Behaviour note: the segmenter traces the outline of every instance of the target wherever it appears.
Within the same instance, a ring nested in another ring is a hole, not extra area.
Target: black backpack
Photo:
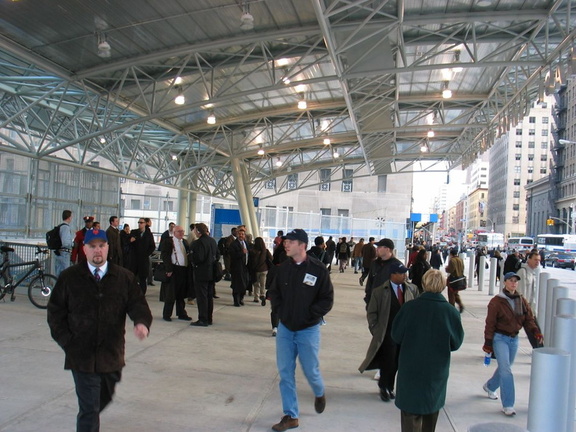
[[[348,251],[348,247],[347,243],[341,243],[341,244],[339,248],[339,252],[343,254],[346,254]]]
[[[63,223],[61,224],[56,226],[52,229],[46,233],[46,242],[49,250],[59,250],[62,246],[62,242],[60,236],[60,227],[65,224]]]

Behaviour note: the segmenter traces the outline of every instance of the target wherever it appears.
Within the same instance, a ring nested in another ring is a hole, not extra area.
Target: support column
[[[178,190],[178,209],[177,224],[184,227],[187,233],[189,224],[188,219],[187,210],[189,193],[185,191]]]
[[[254,205],[254,198],[251,190],[248,171],[245,164],[242,163],[241,166],[242,175],[245,180],[243,183],[245,190],[245,194],[247,199],[248,213],[251,222],[253,239],[260,236],[259,225],[257,218],[256,209]]]
[[[188,214],[186,215],[188,218],[188,222],[187,226],[192,223],[196,223],[197,201],[197,193],[195,192],[189,192],[187,197],[188,203]]]
[[[249,214],[248,200],[246,195],[246,191],[244,184],[245,179],[243,178],[241,164],[240,160],[237,158],[230,159],[232,169],[232,173],[234,180],[236,188],[236,197],[238,202],[241,218],[242,224],[246,225],[247,231],[252,234],[255,234],[252,226],[252,221]]]

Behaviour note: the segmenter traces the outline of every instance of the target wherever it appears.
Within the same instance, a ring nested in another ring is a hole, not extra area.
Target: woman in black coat
[[[431,267],[426,258],[427,252],[425,249],[420,249],[410,269],[411,282],[417,286],[420,294],[423,292],[422,282],[422,278],[424,275]]]

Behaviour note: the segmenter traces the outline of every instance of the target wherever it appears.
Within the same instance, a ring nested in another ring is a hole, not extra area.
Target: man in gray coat
[[[373,289],[367,309],[367,317],[369,329],[372,335],[372,339],[365,359],[359,368],[361,373],[365,370],[380,369],[380,376],[378,384],[380,391],[380,396],[383,401],[387,402],[395,398],[394,386],[397,369],[398,352],[397,345],[390,336],[392,322],[404,303],[415,299],[418,295],[418,290],[416,286],[406,281],[407,268],[400,262],[393,262],[389,267],[390,279]]]

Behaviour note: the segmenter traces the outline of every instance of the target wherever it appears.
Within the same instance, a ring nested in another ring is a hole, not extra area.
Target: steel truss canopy
[[[469,164],[525,115],[530,106],[565,80],[566,74],[575,71],[576,10],[571,1],[515,0],[168,0],[78,1],[44,2],[0,0],[0,102],[1,150],[76,166],[88,166],[120,176],[228,198],[236,196],[231,161],[242,161],[254,195],[267,181],[292,173],[304,173],[297,186],[306,187],[318,181],[314,173],[323,168],[381,175],[421,169],[423,160],[437,162],[427,169],[442,170]],[[113,169],[95,168],[94,161],[108,160]],[[451,90],[452,98],[442,98],[443,90]],[[175,102],[176,95],[184,98],[182,105]],[[305,101],[305,110],[296,105]]]

